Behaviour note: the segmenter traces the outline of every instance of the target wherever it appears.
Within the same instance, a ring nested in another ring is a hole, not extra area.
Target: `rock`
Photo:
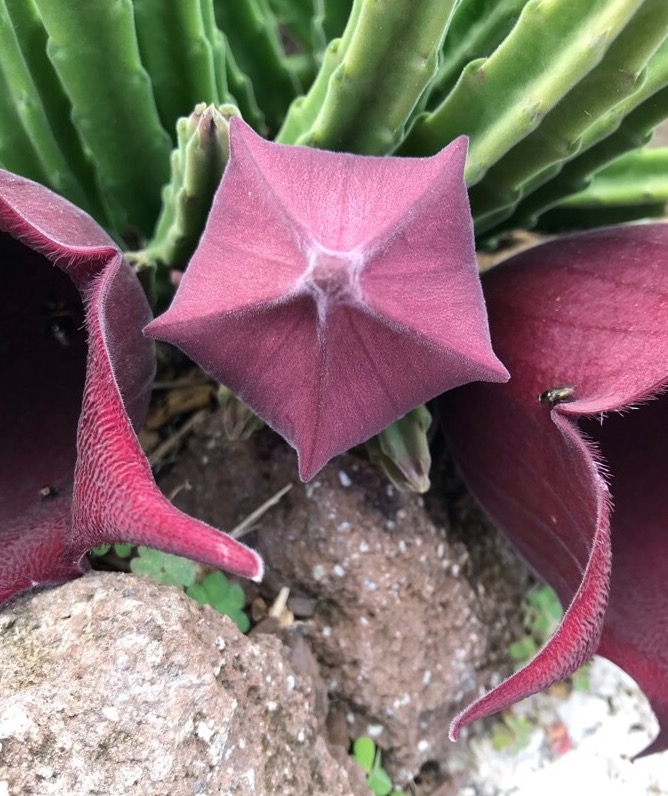
[[[229,529],[290,481],[294,488],[256,524],[257,532],[248,539],[265,557],[267,572],[264,586],[268,599],[286,585],[293,596],[311,601],[310,616],[291,629],[280,631],[287,642],[295,631],[309,641],[328,686],[332,705],[346,717],[349,739],[369,733],[383,750],[383,764],[400,785],[411,780],[427,761],[446,761],[452,746],[446,737],[449,721],[466,702],[509,672],[508,646],[523,634],[519,606],[526,586],[527,572],[483,518],[445,465],[437,468],[433,478],[441,483],[427,498],[398,493],[366,459],[349,454],[335,458],[310,484],[299,483],[294,452],[266,429],[247,443],[226,442],[219,419],[215,416],[192,437],[186,450],[162,485],[168,493],[187,482],[193,489],[180,491],[175,502],[188,513]],[[330,721],[340,739],[341,721]]]
[[[288,662],[288,653],[277,638],[264,635],[249,640],[227,618],[197,604],[180,591],[137,576],[95,573],[62,586],[19,598],[0,613],[0,792],[12,796],[79,796],[136,793],[146,796],[269,796],[314,794],[348,796],[367,793],[361,774],[330,751],[322,733],[324,722],[313,713],[314,687],[310,678],[295,673]]]

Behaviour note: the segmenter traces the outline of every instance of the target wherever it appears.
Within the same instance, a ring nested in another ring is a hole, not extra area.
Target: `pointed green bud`
[[[372,438],[366,443],[369,456],[374,463],[382,468],[394,486],[403,491],[411,491],[424,494],[430,487],[429,473],[431,462],[428,433],[432,420],[429,410],[424,406],[419,406]]]
[[[248,440],[254,432],[264,426],[264,422],[254,414],[250,408],[236,397],[225,385],[219,385],[217,397],[223,414],[223,426],[226,436],[231,440]]]

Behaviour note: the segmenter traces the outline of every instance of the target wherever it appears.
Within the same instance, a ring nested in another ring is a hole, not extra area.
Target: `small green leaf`
[[[187,559],[144,547],[138,547],[138,556],[131,561],[130,566],[132,571],[138,574],[145,574],[164,584],[186,586],[194,584],[196,576],[197,564]]]
[[[90,553],[95,556],[104,556],[111,548],[111,544],[104,544],[95,547],[90,550]]]
[[[587,692],[591,691],[590,665],[585,665],[576,671],[571,677],[572,685],[575,690]]]
[[[511,644],[509,648],[509,652],[513,660],[521,662],[525,661],[533,657],[537,651],[538,647],[535,640],[532,636],[526,636],[521,640]]]
[[[372,739],[367,736],[361,736],[354,741],[353,746],[352,756],[360,765],[367,774],[371,774],[376,756],[376,746]]]
[[[134,545],[126,543],[117,543],[113,545],[115,553],[122,558],[126,558],[130,556],[133,550]]]
[[[220,613],[227,616],[235,622],[241,632],[247,632],[250,627],[250,620],[243,610],[246,601],[246,597],[242,587],[237,584],[230,584],[224,573],[216,571],[209,574],[200,583],[186,587],[186,593],[200,604],[209,604]]]
[[[374,768],[367,778],[367,783],[368,785],[376,796],[389,796],[392,790],[392,782],[389,776],[380,766],[380,762],[376,765],[374,765]],[[377,755],[377,760],[380,761],[380,755]]]

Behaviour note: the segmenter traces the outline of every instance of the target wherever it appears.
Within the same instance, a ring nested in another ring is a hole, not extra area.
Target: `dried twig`
[[[209,410],[203,409],[193,415],[173,434],[158,446],[148,457],[149,464],[153,467],[164,459],[171,450],[176,447],[179,442],[205,417],[209,415]]]
[[[236,539],[238,539],[250,531],[253,524],[265,514],[267,510],[277,504],[286,493],[293,487],[293,483],[288,483],[266,501],[257,508],[229,532],[229,535]]]

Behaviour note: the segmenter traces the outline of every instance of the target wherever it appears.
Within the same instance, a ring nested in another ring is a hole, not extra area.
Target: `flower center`
[[[361,300],[359,277],[363,264],[363,254],[357,249],[346,251],[336,251],[325,248],[315,242],[308,253],[308,266],[298,283],[300,289],[311,294],[316,302],[320,322],[324,321],[328,309],[341,302],[356,303]]]

